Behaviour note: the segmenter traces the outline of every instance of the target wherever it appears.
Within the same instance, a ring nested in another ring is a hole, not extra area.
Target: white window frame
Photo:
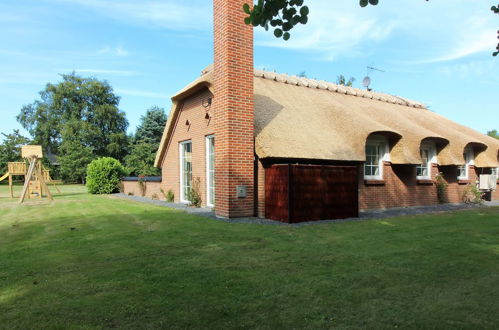
[[[379,175],[366,175],[367,154],[366,157],[366,161],[364,164],[364,179],[369,180],[383,180],[383,173],[384,175],[383,167],[385,161],[390,161],[389,152],[389,148],[388,139],[383,136],[370,136],[366,142],[365,149],[370,146],[377,148],[379,153],[378,157],[379,159],[378,163],[379,169]]]
[[[433,163],[437,163],[436,149],[436,145],[434,143],[428,142],[424,142],[426,143],[422,143],[420,149],[420,153],[424,152],[422,151],[427,151],[428,155],[427,164],[426,162],[427,171],[427,175],[425,176],[421,176],[417,175],[418,168],[422,168],[422,163],[421,165],[417,165],[416,174],[416,178],[419,180],[424,180],[431,179],[432,175],[432,165]]]
[[[210,199],[214,201],[214,196],[212,196],[210,187],[213,186],[213,189],[215,186],[215,182],[211,182],[210,169],[211,171],[210,164],[211,166],[210,157],[210,151],[211,141],[213,141],[213,149],[215,148],[214,143],[215,136],[213,135],[209,135],[205,137],[205,141],[206,171],[206,205],[209,207],[214,207],[214,203],[210,203]],[[213,162],[213,167],[214,167],[214,163]],[[213,150],[214,154],[215,150]]]
[[[497,180],[499,180],[499,167],[495,168],[491,168],[491,175],[495,175]]]
[[[469,178],[469,166],[474,164],[474,153],[472,148],[470,147],[466,147],[463,154],[465,161],[465,165],[459,165],[458,168],[458,175],[457,179],[460,180],[468,180]],[[460,168],[464,167],[465,175],[463,176],[459,175],[460,169]]]
[[[187,140],[185,141],[179,142],[179,156],[180,182],[179,193],[180,197],[179,199],[181,203],[187,203],[185,204],[191,203],[187,200],[185,200],[184,195],[185,195],[184,186],[184,147],[187,143],[191,145],[191,168],[192,166],[192,153],[193,151],[192,146],[192,142],[191,140]],[[191,179],[191,185],[192,183],[192,177]],[[191,170],[192,172],[192,167]]]

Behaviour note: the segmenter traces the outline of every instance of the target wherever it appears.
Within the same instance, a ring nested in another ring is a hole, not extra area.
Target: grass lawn
[[[493,208],[449,213],[356,222],[322,224],[302,227],[229,224],[167,209],[104,196],[90,196],[79,186],[63,186],[61,194],[55,194],[55,201],[30,201],[22,206],[7,197],[7,187],[0,187],[0,328],[17,329],[44,328],[50,329],[153,328],[240,328],[283,329],[302,328],[499,328],[499,208]]]

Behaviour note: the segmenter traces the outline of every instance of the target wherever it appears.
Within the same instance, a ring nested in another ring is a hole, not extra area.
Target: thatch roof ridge
[[[424,104],[402,97],[344,86],[324,81],[255,69],[254,73],[255,101],[255,151],[259,158],[283,158],[324,159],[350,161],[365,161],[365,143],[369,135],[381,133],[392,137],[390,155],[392,164],[417,164],[421,163],[420,144],[427,139],[440,142],[438,160],[439,165],[461,165],[465,163],[463,152],[466,146],[471,145],[477,148],[478,154],[474,163],[479,167],[497,167],[499,163],[499,141],[453,121],[443,116],[428,110]],[[213,93],[213,65],[204,69],[199,77],[172,97],[172,107],[156,157],[155,166],[160,166],[174,130],[175,123],[180,113],[183,100],[200,89],[207,88]]]
[[[371,99],[375,99],[383,102],[403,105],[416,108],[427,109],[425,104],[402,97],[373,91],[364,90],[357,88],[341,85],[326,81],[313,79],[266,71],[259,69],[255,69],[254,77],[271,80],[282,83],[305,87],[315,89],[319,89],[328,90],[332,92],[366,98]]]

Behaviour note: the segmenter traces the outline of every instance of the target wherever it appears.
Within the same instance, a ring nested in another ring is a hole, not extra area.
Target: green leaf
[[[250,18],[249,16],[244,19],[245,24],[249,25],[250,23],[251,25],[251,16]]]
[[[289,32],[285,32],[283,36],[283,39],[286,41],[290,39],[290,33]]]
[[[360,6],[362,7],[366,7],[368,4],[368,0],[360,0]]]
[[[246,2],[243,6],[243,9],[246,14],[250,14],[250,7]]]
[[[309,14],[309,10],[308,6],[303,6],[300,10],[300,14],[303,16],[307,16]]]
[[[379,3],[379,0],[369,0],[369,2],[370,4],[375,6],[376,5]]]
[[[276,28],[274,31],[274,33],[275,37],[279,38],[283,35],[283,31],[279,28]]]
[[[293,27],[293,25],[291,23],[287,22],[286,21],[283,25],[283,29],[284,31],[288,31],[292,29]]]

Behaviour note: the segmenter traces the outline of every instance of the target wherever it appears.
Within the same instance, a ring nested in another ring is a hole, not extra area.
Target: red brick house
[[[189,189],[197,185],[204,205],[213,206],[217,215],[223,217],[259,216],[284,221],[295,221],[356,216],[359,210],[438,204],[435,176],[440,172],[448,184],[445,197],[447,202],[461,202],[464,189],[477,181],[480,174],[498,173],[499,141],[451,121],[427,109],[423,104],[400,97],[342,86],[326,82],[255,70],[253,62],[253,28],[243,23],[245,15],[241,9],[246,0],[214,0],[215,11],[214,30],[214,65],[202,71],[202,75],[172,97],[173,105],[156,158],[156,166],[162,169],[162,190],[173,190],[176,202],[187,202]],[[499,199],[499,193],[493,192],[493,199]]]

